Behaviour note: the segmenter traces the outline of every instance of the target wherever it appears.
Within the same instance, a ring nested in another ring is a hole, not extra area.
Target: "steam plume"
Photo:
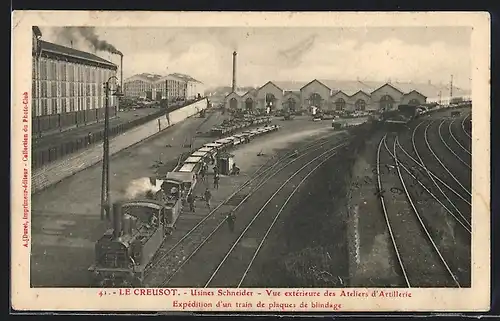
[[[149,177],[144,177],[131,181],[129,185],[125,191],[125,198],[130,199],[134,199],[134,198],[143,196],[150,191],[154,193],[158,192],[161,188],[162,180],[157,181],[157,185],[155,186],[151,184]]]
[[[99,36],[95,32],[95,27],[64,27],[58,35],[63,38],[69,42],[76,41],[78,37],[82,37],[97,51],[103,51],[118,55],[123,56],[123,55],[116,47],[104,40],[99,39]]]

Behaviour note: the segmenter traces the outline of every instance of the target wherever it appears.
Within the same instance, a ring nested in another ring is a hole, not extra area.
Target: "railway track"
[[[411,133],[411,140],[406,140],[409,148],[405,148],[405,140],[402,138],[400,144],[404,153],[408,155],[409,159],[413,161],[417,169],[423,169],[422,179],[426,178],[430,181],[427,187],[454,211],[459,218],[470,228],[471,224],[471,197],[456,180],[458,180],[452,173],[452,171],[437,154],[442,157],[448,155],[451,159],[453,156],[442,144],[436,131],[434,137],[429,137],[429,125],[433,122],[423,121],[416,125]],[[459,168],[463,173],[465,168],[461,164],[456,164],[454,168]]]
[[[438,130],[438,134],[443,144],[454,157],[459,161],[466,167],[471,170],[470,162],[464,155],[460,156],[459,154],[461,154],[465,151],[470,154],[458,141],[453,134],[451,127],[453,121],[449,123],[448,129],[449,133],[449,137],[453,139],[449,142],[442,136],[442,128],[446,121],[444,118],[439,124]],[[457,151],[457,146],[461,147]]]
[[[173,238],[175,244],[169,247],[162,248],[158,253],[156,258],[148,270],[147,283],[156,284],[166,284],[173,278],[208,241],[220,228],[225,222],[225,214],[229,211],[236,211],[252,196],[264,185],[279,173],[290,165],[330,143],[330,137],[319,140],[307,145],[299,150],[301,154],[296,158],[290,159],[292,152],[287,153],[270,164],[271,159],[255,171],[251,178],[234,191],[231,195],[213,209],[196,224],[192,226],[174,231]],[[238,203],[235,205],[227,205],[234,202]],[[343,145],[342,143],[337,148]]]
[[[448,130],[451,137],[463,153],[469,158],[471,157],[470,145],[471,145],[470,139],[467,135],[467,140],[461,142],[462,138],[458,136],[460,134],[458,133],[454,133],[453,128],[453,127],[458,128],[456,127],[460,125],[456,125],[457,119],[453,119],[449,124],[448,126]],[[462,133],[462,131],[459,132]]]
[[[465,126],[465,122],[466,122],[468,118],[470,118],[472,114],[470,114],[472,113],[468,114],[468,116],[464,117],[462,121],[461,122],[461,127],[466,136],[470,139],[472,139],[471,135],[469,133],[466,129]]]
[[[203,287],[240,287],[244,282],[257,256],[264,244],[268,236],[280,215],[303,183],[322,165],[331,158],[336,155],[336,147],[326,151],[309,161],[297,170],[285,181],[278,188],[259,209],[253,218],[245,227],[238,237],[226,253]],[[297,183],[292,184],[296,176],[302,179]],[[247,243],[259,242],[256,247]],[[311,169],[307,169],[310,165],[315,166]]]
[[[411,162],[406,153],[400,153],[401,150],[398,137],[396,137],[395,142],[398,150],[391,153],[395,160],[399,166],[402,181],[406,187],[405,191],[414,204],[415,209],[419,215],[423,225],[447,264],[453,275],[461,287],[468,287],[471,283],[471,238],[472,230],[470,225],[453,211],[453,209],[447,206],[435,195],[427,187],[424,180],[422,180],[408,170],[408,166]]]
[[[214,257],[221,258],[225,255],[234,239],[255,216],[255,209],[260,207],[270,199],[270,194],[273,194],[279,188],[283,181],[287,180],[305,162],[313,158],[318,154],[324,154],[325,150],[329,151],[337,149],[344,144],[331,147],[323,147],[304,155],[303,161],[294,163],[287,166],[285,171],[273,173],[273,179],[266,179],[264,183],[253,193],[248,201],[253,206],[240,207],[234,211],[236,218],[236,223],[234,234],[221,227],[225,224],[223,219],[214,228],[206,230],[210,233],[200,241],[198,245],[188,258],[172,272],[162,285],[179,286],[185,286],[187,282],[193,286],[202,287],[210,277],[210,273],[216,269],[216,263]],[[198,251],[207,244],[211,245],[204,250]],[[200,269],[200,264],[203,264],[203,269]]]
[[[422,219],[409,192],[401,173],[401,165],[397,158],[396,139],[394,138],[392,153],[386,144],[387,134],[380,141],[376,152],[377,186],[383,212],[401,274],[403,278],[402,286],[411,287],[460,287],[460,283],[452,272],[448,263],[444,258]],[[387,171],[381,171],[381,164],[386,165]]]
[[[396,142],[399,149],[409,161],[403,162],[407,165],[400,165],[403,169],[420,187],[446,210],[457,222],[461,226],[470,234],[472,230],[470,222],[470,214],[467,219],[442,189],[440,185],[455,193],[457,193],[452,188],[432,172],[427,169],[422,161],[417,160],[402,146],[401,145],[398,138]],[[415,164],[421,168],[421,172],[427,175],[431,183],[426,182],[422,179],[424,175],[418,175],[417,172],[411,164]],[[437,188],[439,192],[432,192],[433,187]],[[440,200],[441,195],[445,197],[445,201]]]
[[[466,225],[471,229],[471,218],[470,211],[471,205],[470,200],[457,191],[457,186],[453,187],[449,184],[445,182],[446,177],[442,175],[438,175],[440,169],[443,164],[442,163],[437,166],[433,166],[434,172],[429,166],[434,159],[434,157],[425,157],[425,156],[432,156],[433,150],[430,154],[428,151],[429,146],[426,140],[426,149],[419,151],[417,147],[417,138],[416,140],[417,131],[423,122],[417,125],[412,132],[411,141],[412,149],[418,160],[414,158],[399,144],[401,146],[401,150],[418,166],[423,169],[432,183],[432,185],[427,185],[432,189],[433,187],[439,191],[435,193],[443,197],[448,204],[452,207],[455,212]],[[424,157],[428,160],[424,162]]]
[[[444,171],[454,180],[458,188],[456,189],[462,196],[468,200],[471,199],[470,184],[470,177],[468,181],[463,175],[459,175],[462,177],[456,177],[460,174],[464,172],[456,169],[454,174],[451,168],[446,164],[444,158],[439,156],[431,145],[430,141],[429,128],[436,122],[432,121],[425,126],[424,132],[424,140],[428,150],[439,164]],[[436,140],[434,146],[438,145]],[[470,206],[470,201],[468,201],[468,202]]]

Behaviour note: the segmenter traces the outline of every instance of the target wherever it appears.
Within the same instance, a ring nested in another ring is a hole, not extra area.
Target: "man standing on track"
[[[219,185],[219,175],[216,173],[214,173],[214,189],[218,189]]]
[[[189,205],[189,207],[191,212],[195,212],[195,199],[192,193],[189,193],[187,197],[187,201]]]
[[[211,209],[210,202],[212,195],[208,187],[207,187],[205,192],[204,195],[205,201],[208,208]]]
[[[235,216],[233,212],[231,212],[227,215],[226,220],[227,220],[229,229],[231,233],[235,231],[234,230]]]

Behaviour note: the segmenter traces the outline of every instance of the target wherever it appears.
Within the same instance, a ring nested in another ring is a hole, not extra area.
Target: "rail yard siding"
[[[74,174],[100,162],[103,155],[103,144],[102,142],[93,146],[78,153],[72,154],[66,158],[49,164],[32,172],[32,184],[31,193],[34,194]],[[195,115],[208,106],[208,100],[204,99],[160,117],[156,119],[134,128],[118,136],[112,138],[109,145],[111,155],[115,154],[120,151],[140,142],[177,123],[181,122],[187,118]]]

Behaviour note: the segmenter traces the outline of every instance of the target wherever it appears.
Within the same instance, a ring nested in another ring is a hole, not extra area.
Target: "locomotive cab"
[[[196,183],[196,172],[168,172],[166,176],[165,182],[176,186],[179,188],[180,194],[183,201],[185,201],[188,195],[192,190]]]

